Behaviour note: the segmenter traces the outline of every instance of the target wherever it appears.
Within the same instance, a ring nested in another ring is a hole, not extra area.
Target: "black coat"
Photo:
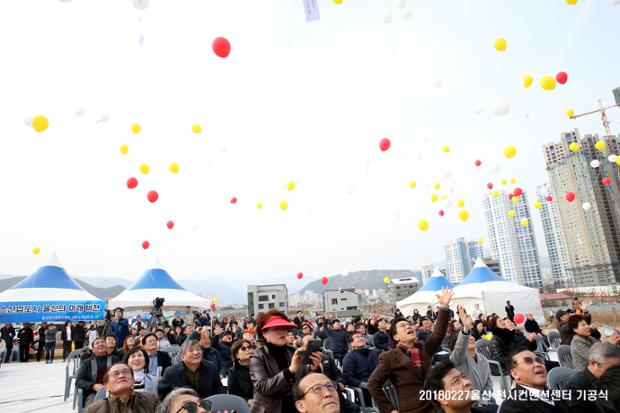
[[[29,346],[33,344],[34,342],[34,336],[32,328],[28,327],[27,327],[20,329],[20,330],[17,335],[19,340],[19,345],[22,346]]]
[[[568,402],[570,408],[577,412],[600,413],[600,411],[594,401],[582,400],[588,398],[583,396],[584,391],[591,390],[595,390],[596,377],[586,368],[586,369],[577,372],[570,381],[566,384],[565,389],[571,391],[572,396]]]
[[[216,394],[222,394],[226,393],[220,379],[219,373],[216,366],[209,362],[203,360],[200,366],[200,388],[196,389],[201,399]],[[162,400],[169,392],[178,387],[194,388],[185,370],[184,363],[180,363],[168,368],[158,383],[158,392]]]
[[[555,407],[543,401],[523,396],[529,394],[525,388],[517,384],[511,392],[511,397],[504,401],[499,409],[499,413],[569,413],[570,409],[565,401],[554,401]],[[519,400],[519,394],[522,398],[526,398],[526,400]]]
[[[379,351],[366,348],[351,351],[344,357],[343,364],[343,374],[347,385],[355,387],[360,387],[361,382],[367,382],[370,375],[377,366],[378,362]]]
[[[93,356],[86,359],[81,362],[76,375],[76,386],[84,391],[85,398],[92,390],[91,387],[96,382],[97,374],[97,368],[104,368],[108,369],[111,365],[120,361],[118,357],[114,356],[106,356],[97,358]]]
[[[493,360],[498,361],[504,369],[506,368],[509,354],[510,352],[519,347],[526,346],[532,351],[537,350],[537,345],[536,341],[531,342],[522,335],[516,334],[516,329],[512,332],[504,329],[493,329],[493,337],[489,346],[489,350]]]
[[[253,392],[254,394],[253,386],[250,375],[249,365],[247,366],[242,365],[237,361],[235,361],[234,366],[229,370],[228,383],[228,393],[241,397],[247,400],[253,399]]]
[[[219,351],[212,347],[210,347],[207,349],[201,347],[203,355],[203,359],[211,362],[216,365],[218,370],[219,374],[223,375],[226,373],[226,369],[222,360],[222,357]]]
[[[172,366],[172,364],[170,356],[167,352],[161,351],[157,351],[157,359],[158,367],[162,367],[162,376],[166,369]]]
[[[227,373],[229,369],[233,366],[233,363],[231,353],[231,346],[225,343],[220,340],[218,344],[219,352],[221,356],[222,360],[222,362],[225,372]]]
[[[528,333],[535,333],[542,334],[542,330],[541,330],[539,325],[536,320],[528,320],[530,319],[526,320],[524,325],[525,329]]]
[[[72,332],[72,337],[73,341],[82,343],[85,341],[86,335],[86,328],[78,324],[78,326],[77,324]]]
[[[374,346],[378,349],[383,351],[387,351],[388,349],[388,335],[381,331],[379,331],[374,335],[373,340]]]
[[[348,347],[348,342],[347,335],[346,331],[342,328],[337,330],[333,329],[327,329],[328,343],[328,349],[335,353],[343,355],[346,354]]]

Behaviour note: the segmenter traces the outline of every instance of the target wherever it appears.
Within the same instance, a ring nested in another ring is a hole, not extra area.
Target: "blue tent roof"
[[[148,270],[135,282],[126,289],[128,290],[151,289],[167,289],[186,290],[182,286],[175,281],[165,270],[158,268],[155,268]]]
[[[454,285],[438,271],[436,270],[430,278],[426,284],[417,291],[439,291],[444,288],[448,288],[453,289]]]
[[[55,265],[48,265],[41,267],[34,273],[10,288],[12,289],[33,288],[51,288],[66,289],[83,290],[66,272],[63,268]]]
[[[489,269],[486,265],[482,260],[478,258],[474,267],[471,271],[463,280],[460,285],[476,283],[482,283],[494,281],[508,281]]]

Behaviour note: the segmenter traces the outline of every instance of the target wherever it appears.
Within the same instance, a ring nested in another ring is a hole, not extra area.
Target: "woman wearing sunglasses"
[[[156,411],[156,413],[211,413],[211,403],[206,400],[200,400],[198,393],[192,389],[186,388],[178,388],[168,394]]]
[[[149,358],[145,350],[135,347],[130,349],[129,349],[123,359],[123,363],[127,364],[133,371],[134,383],[134,390],[142,390],[158,395],[157,386],[157,377],[147,374],[148,362]]]
[[[250,342],[246,340],[237,340],[232,344],[231,352],[234,363],[233,367],[229,370],[228,383],[228,393],[242,397],[248,402],[248,406],[252,407],[254,401],[253,398],[253,385],[250,376],[250,358],[253,348]]]

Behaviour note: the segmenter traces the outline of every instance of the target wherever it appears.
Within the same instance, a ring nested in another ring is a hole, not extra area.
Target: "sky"
[[[564,113],[569,107],[580,113],[597,108],[597,99],[613,104],[612,89],[619,86],[620,7],[607,0],[581,0],[573,7],[560,0],[458,0],[408,1],[403,11],[394,0],[345,1],[318,0],[320,21],[306,22],[302,0],[223,1],[152,0],[140,11],[131,0],[3,0],[0,7],[0,274],[32,274],[55,250],[70,275],[138,278],[157,256],[175,278],[247,284],[278,280],[292,284],[345,271],[376,269],[412,269],[445,259],[443,244],[459,236],[486,239],[482,201],[487,183],[513,177],[533,200],[536,186],[547,181],[541,146],[575,127],[582,133],[603,133],[599,117],[592,116],[571,120]],[[432,192],[463,200],[471,218],[461,223],[454,205],[439,218],[440,204],[429,201]],[[551,91],[541,89],[539,79],[561,71],[568,72],[568,82]],[[213,54],[212,41],[221,35],[230,41],[232,52],[224,59]],[[37,134],[24,120],[40,113],[49,120],[49,129]],[[539,213],[532,210],[539,251],[546,254]],[[492,110],[499,99],[510,104],[510,114],[497,117]],[[608,110],[613,132],[618,133],[620,109]],[[503,149],[512,144],[519,150],[515,159],[503,158]],[[506,38],[508,49],[500,53],[492,46],[496,38]],[[393,146],[385,152],[379,151],[379,141],[386,136]],[[156,189],[159,201],[149,204],[145,193]],[[129,177],[138,178],[139,186],[131,191],[125,184]],[[535,82],[526,90],[520,80],[529,73]],[[429,220],[428,232],[418,230],[419,219]],[[167,170],[171,161],[179,164],[178,175]],[[150,166],[149,175],[139,173],[142,162]],[[133,123],[141,124],[141,133],[131,133]],[[203,128],[199,135],[191,131],[196,122]],[[286,212],[278,208],[283,199],[289,203]],[[118,149],[125,143],[130,148],[126,156]],[[301,271],[307,276],[300,282],[294,276]],[[293,191],[286,190],[289,181],[297,183]],[[171,231],[165,225],[169,219],[176,224]],[[440,191],[427,186],[439,181]],[[106,113],[110,121],[97,122]],[[496,162],[500,172],[490,174]]]

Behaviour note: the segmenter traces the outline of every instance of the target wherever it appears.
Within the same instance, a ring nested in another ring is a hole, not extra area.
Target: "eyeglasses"
[[[335,392],[336,390],[334,386],[330,383],[326,384],[318,384],[311,387],[305,392],[302,394],[301,398],[303,398],[307,393],[311,392],[316,395],[321,395],[324,391],[324,389],[328,391],[329,392]]]
[[[181,408],[175,413],[180,413],[184,410],[188,413],[197,413],[200,407],[208,411],[212,411],[212,404],[210,401],[206,400],[201,400],[200,403],[192,402],[188,402],[181,406]]]
[[[109,374],[110,377],[115,378],[116,378],[122,375],[129,376],[133,375],[133,371],[129,369],[120,369],[122,370],[117,370],[110,373]]]
[[[545,361],[544,360],[541,356],[531,357],[528,356],[523,358],[523,364],[530,366],[536,363],[543,365],[545,365]],[[521,363],[515,363],[515,367],[516,366]]]
[[[252,347],[248,346],[243,346],[238,349],[241,351],[252,350]]]

